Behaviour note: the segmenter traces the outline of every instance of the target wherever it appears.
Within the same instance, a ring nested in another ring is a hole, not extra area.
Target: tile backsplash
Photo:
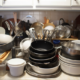
[[[72,20],[73,22],[79,14],[80,16],[80,11],[19,11],[21,12],[17,12],[18,16],[18,19],[22,19],[21,20],[28,15],[32,15],[33,16],[33,20],[31,22],[37,21],[44,22],[44,17],[47,17],[50,21],[51,22],[52,22],[56,25],[60,24],[59,23],[59,19],[62,18],[66,21],[67,20],[70,24]],[[8,11],[1,11],[0,14],[0,16],[1,14],[5,21],[5,19],[13,18],[13,12],[11,11],[6,12]]]

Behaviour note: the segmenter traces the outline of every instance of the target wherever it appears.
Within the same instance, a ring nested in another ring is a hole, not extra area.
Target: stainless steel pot
[[[62,50],[63,50],[67,53],[73,56],[76,55],[80,55],[80,50],[77,48],[76,48],[74,43],[70,42],[63,42],[62,45]]]

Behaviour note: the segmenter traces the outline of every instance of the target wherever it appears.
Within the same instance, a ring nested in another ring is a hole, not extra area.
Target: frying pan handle
[[[64,24],[65,22],[63,18],[60,18],[59,22],[59,25],[62,25],[60,22],[62,20]]]
[[[58,46],[60,47],[55,47],[55,54],[56,54],[58,49],[62,49],[62,46]]]

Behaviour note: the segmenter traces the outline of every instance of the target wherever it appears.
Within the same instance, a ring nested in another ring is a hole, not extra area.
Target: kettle
[[[65,22],[63,18],[60,18],[59,23],[59,25],[66,26],[66,25],[70,26],[70,24]],[[63,23],[62,24],[60,23],[62,19]]]

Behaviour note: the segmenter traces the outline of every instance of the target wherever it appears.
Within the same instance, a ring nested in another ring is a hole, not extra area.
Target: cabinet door
[[[33,0],[3,0],[3,6],[32,6],[33,4]]]
[[[0,6],[2,6],[2,1],[4,0],[0,0]]]
[[[70,0],[36,0],[37,2],[37,6],[70,6]]]
[[[80,0],[72,0],[71,3],[72,6],[80,6]]]

